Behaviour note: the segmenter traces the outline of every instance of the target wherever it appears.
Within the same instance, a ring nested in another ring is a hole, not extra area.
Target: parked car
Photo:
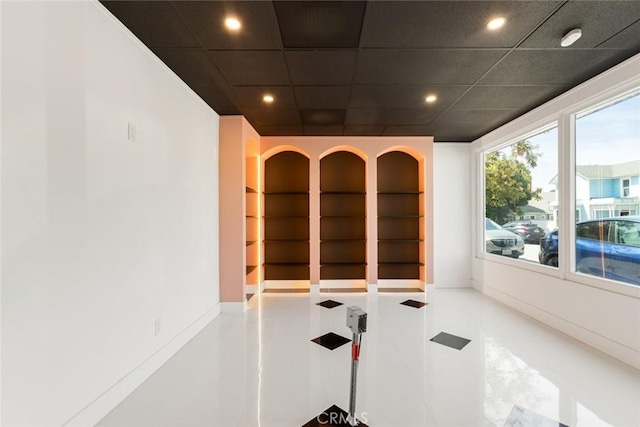
[[[556,267],[558,266],[558,229],[546,234],[540,240],[540,249],[538,257],[540,263],[551,266]]]
[[[492,220],[485,218],[485,230],[486,252],[489,253],[512,257],[517,259],[520,256],[524,255],[524,242],[522,238],[514,233],[504,229]]]
[[[640,216],[624,216],[579,222],[576,226],[576,271],[587,274],[606,278],[640,286]],[[540,244],[539,261],[544,264],[557,266],[558,254],[558,235],[557,230],[545,235]]]
[[[507,230],[513,232],[521,237],[527,243],[533,243],[538,244],[540,240],[544,236],[546,232],[543,228],[536,224],[531,222],[525,221],[516,221],[504,224],[502,227]]]

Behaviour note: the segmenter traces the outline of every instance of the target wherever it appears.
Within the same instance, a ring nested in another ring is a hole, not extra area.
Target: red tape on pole
[[[352,343],[352,360],[357,361],[359,358],[359,345]]]

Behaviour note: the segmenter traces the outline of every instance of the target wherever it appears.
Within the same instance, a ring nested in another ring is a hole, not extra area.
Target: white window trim
[[[632,285],[586,275],[574,272],[575,260],[575,245],[567,245],[566,242],[575,242],[575,211],[576,207],[575,188],[575,117],[590,110],[602,108],[620,98],[632,95],[640,89],[640,75],[636,72],[640,66],[640,55],[636,55],[620,64],[484,136],[473,142],[472,177],[476,190],[472,226],[472,230],[476,242],[475,253],[476,258],[534,271],[611,292],[634,297],[640,299],[640,286]],[[484,157],[485,153],[503,148],[518,140],[533,136],[548,126],[552,127],[556,122],[558,127],[558,189],[560,193],[559,205],[568,207],[559,210],[558,220],[559,236],[559,265],[557,269],[484,253]]]

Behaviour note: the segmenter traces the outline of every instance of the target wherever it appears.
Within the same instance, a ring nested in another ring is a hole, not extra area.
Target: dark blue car
[[[631,284],[640,285],[640,216],[627,216],[579,222],[576,226],[576,271],[582,273],[605,278]],[[558,260],[558,235],[557,230],[545,235],[540,242],[539,262],[548,265],[557,266]]]

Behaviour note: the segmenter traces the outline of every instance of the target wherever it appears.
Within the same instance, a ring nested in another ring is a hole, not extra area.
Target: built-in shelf
[[[249,187],[246,187],[246,193],[256,193],[258,192],[254,189]]]
[[[310,280],[309,261],[310,254],[309,247],[309,159],[302,154],[292,151],[283,151],[270,157],[265,161],[264,190],[264,263],[264,280]]]
[[[320,280],[351,279],[366,279],[366,186],[365,161],[356,154],[345,151],[340,151],[329,154],[320,160]]]
[[[424,251],[421,250],[422,235],[421,230],[422,213],[421,202],[424,197],[423,193],[420,189],[420,180],[419,163],[414,157],[406,153],[398,151],[393,151],[384,154],[378,158],[377,170],[378,226],[378,279],[420,279]]]
[[[246,241],[246,246],[249,246],[254,244],[258,242],[256,241]]]
[[[246,268],[246,274],[248,275],[254,271],[259,266],[253,265],[247,265]]]

